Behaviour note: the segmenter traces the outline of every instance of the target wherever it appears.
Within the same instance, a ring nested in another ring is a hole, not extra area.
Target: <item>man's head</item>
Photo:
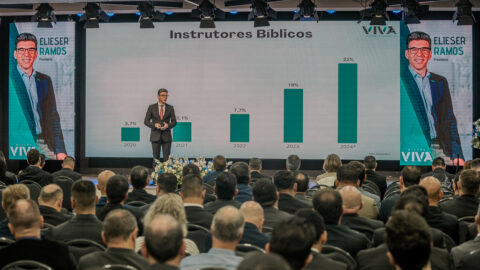
[[[203,188],[203,180],[198,175],[194,174],[189,174],[183,178],[182,185],[182,189],[180,193],[181,197],[185,200],[187,199],[194,198],[201,199],[198,201],[203,201],[203,200],[205,196],[205,191]]]
[[[342,198],[339,192],[333,189],[329,188],[325,188],[316,192],[312,200],[313,204],[313,208],[324,218],[326,224],[338,225],[343,212],[342,205],[343,203]]]
[[[267,244],[267,251],[279,254],[287,261],[293,270],[298,270],[303,269],[306,264],[311,260],[310,254],[311,248],[316,239],[315,238],[315,231],[314,227],[298,217],[294,216],[286,220],[281,221],[274,227],[269,244]]]
[[[364,165],[367,171],[368,170],[375,170],[377,166],[378,165],[376,160],[375,157],[370,155],[371,156],[366,156],[364,159]]]
[[[127,245],[131,250],[135,249],[135,241],[138,229],[137,224],[136,218],[129,211],[122,209],[118,209],[110,212],[108,214],[105,218],[103,224],[102,238],[104,242],[107,246],[114,245]]]
[[[417,31],[409,34],[407,38],[407,48],[405,52],[405,56],[409,62],[410,67],[417,72],[426,72],[427,68],[428,61],[429,61],[432,55],[431,48],[431,40],[429,35],[423,32]]]
[[[76,213],[82,212],[95,211],[96,199],[96,193],[94,184],[92,182],[85,180],[79,180],[74,182],[72,186],[71,191],[72,206]]]
[[[342,166],[337,169],[337,175],[336,173],[337,179],[337,186],[346,185],[352,185],[358,187],[360,183],[359,178],[359,172],[357,168],[355,166],[346,164]]]
[[[335,154],[329,154],[326,158],[323,164],[323,169],[327,172],[331,173],[334,172],[336,173],[338,168],[342,166],[342,164],[341,160],[339,156]]]
[[[432,163],[432,170],[434,170],[438,168],[440,168],[444,170],[446,169],[446,165],[445,161],[442,157],[438,157],[434,159]]]
[[[251,223],[255,225],[261,232],[264,220],[264,213],[263,209],[260,204],[254,201],[247,201],[242,204],[240,208],[240,211],[244,218],[245,222]]]
[[[14,53],[14,57],[17,61],[17,65],[24,71],[28,71],[33,69],[33,65],[38,55],[37,48],[37,41],[36,37],[32,34],[28,33],[21,33],[16,37],[15,44],[16,44]]]
[[[234,162],[229,171],[235,175],[237,180],[237,184],[243,184],[248,185],[250,181],[250,176],[249,171],[248,164],[244,162]]]
[[[232,200],[235,195],[236,195],[238,191],[236,186],[237,184],[235,175],[229,172],[222,172],[217,176],[215,186],[214,188],[217,195],[218,199],[227,200]]]
[[[250,171],[261,171],[262,169],[262,160],[258,158],[253,158],[249,160],[249,167]]]
[[[471,169],[476,170],[474,171],[480,172],[480,158],[474,158],[476,159],[472,160],[471,165]]]
[[[428,217],[428,205],[423,198],[416,197],[414,194],[406,195],[402,194],[398,200],[395,203],[393,207],[393,211],[398,210],[405,210],[413,212],[425,218],[426,220]]]
[[[407,188],[414,185],[418,185],[420,181],[421,175],[421,171],[418,167],[414,166],[407,166],[402,169],[400,179],[400,186],[404,188]]]
[[[99,191],[100,191],[102,196],[106,196],[106,186],[108,181],[111,177],[115,175],[115,173],[109,170],[104,170],[97,176],[98,182],[96,186]]]
[[[264,207],[272,206],[273,205],[277,202],[278,198],[277,190],[275,185],[269,180],[265,179],[261,179],[257,181],[256,181],[252,189],[253,196],[253,200],[257,202]]]
[[[306,192],[308,190],[309,184],[309,176],[301,172],[297,172],[295,175],[295,182],[297,185],[297,192],[302,193]]]
[[[313,226],[315,233],[314,244],[313,248],[316,248],[321,253],[321,246],[327,242],[327,233],[325,223],[323,217],[314,210],[312,209],[299,209],[294,215],[304,220],[306,224],[310,224]]]
[[[21,199],[25,199],[26,200],[30,198],[30,194],[29,190],[26,185],[20,184],[16,184],[12,185],[6,186],[8,187],[2,191],[2,207],[6,213],[8,209],[17,201]]]
[[[212,238],[214,243],[217,241],[223,243],[235,243],[235,247],[242,237],[244,225],[245,224],[243,216],[240,211],[236,208],[232,206],[226,206],[218,210],[214,216],[211,227]]]
[[[184,177],[190,174],[200,175],[200,170],[198,166],[194,164],[186,164],[182,169],[182,177]]]
[[[295,172],[298,171],[301,165],[301,161],[299,157],[300,156],[294,155],[289,155],[286,162],[286,167],[287,171]]]
[[[388,221],[385,228],[386,242],[388,249],[388,256],[391,264],[405,270],[410,269],[421,269],[429,262],[431,247],[431,239],[430,229],[425,219],[416,214],[406,210],[402,210],[398,211],[394,211]]]
[[[57,185],[55,184],[51,184],[44,186],[41,190],[38,199],[39,206],[40,205],[42,205],[50,207],[55,209],[58,211],[60,211],[62,207],[63,197],[63,192],[61,188]]]
[[[163,173],[158,176],[157,183],[157,191],[158,195],[160,195],[168,193],[173,193],[177,190],[178,180],[175,174],[171,173]]]
[[[351,186],[345,186],[339,191],[341,195],[343,203],[343,210],[344,214],[358,214],[358,213],[362,208],[364,204],[363,205],[361,194],[359,190],[355,187]]]
[[[33,200],[27,199],[20,199],[8,208],[7,213],[8,218],[9,222],[8,226],[12,234],[17,239],[23,237],[40,237],[40,230],[43,226],[43,218],[40,213],[39,209],[37,205]]]
[[[475,170],[471,169],[472,170],[464,170],[460,175],[460,180],[462,192],[465,195],[475,195],[479,192],[480,179],[479,175]]]
[[[221,155],[218,155],[213,158],[213,166],[215,171],[219,171],[221,172],[225,170],[226,168],[227,162],[225,157]]]
[[[67,168],[73,170],[74,170],[75,166],[75,160],[74,158],[70,156],[66,156],[64,160],[62,162],[62,168]],[[77,179],[72,179],[75,180]]]
[[[158,263],[162,264],[169,263],[177,258],[177,268],[179,263],[179,262],[185,253],[185,245],[183,241],[183,237],[182,226],[176,219],[169,215],[156,215],[146,227],[145,232],[145,244],[142,248],[142,254],[149,259],[151,264]]]
[[[358,161],[352,161],[347,164],[350,165],[356,168],[359,182],[361,183],[359,183],[361,186],[366,178],[365,165]]]
[[[280,256],[274,253],[268,253],[252,252],[247,254],[237,268],[237,270],[291,270],[287,262]]]
[[[149,176],[149,172],[147,168],[143,166],[137,166],[133,167],[130,173],[130,181],[134,189],[142,189],[146,187],[148,183]]]
[[[113,175],[108,181],[106,187],[107,199],[109,203],[113,204],[117,204],[122,202],[126,200],[129,187],[128,181],[126,177],[121,175]]]
[[[426,177],[421,180],[419,185],[425,188],[427,192],[428,196],[429,202],[432,203],[436,204],[442,198],[443,194],[442,190],[441,189],[441,184],[439,180],[434,177],[430,176]]]
[[[297,187],[297,185],[295,182],[295,176],[293,172],[291,171],[278,171],[274,176],[274,183],[277,188],[279,192],[292,191],[296,191]]]
[[[41,164],[40,157],[40,153],[37,149],[31,148],[27,153],[27,163],[32,166],[36,166],[40,167],[40,162]]]
[[[168,96],[168,90],[164,88],[160,88],[157,92],[157,97],[160,104],[165,104],[167,100]]]

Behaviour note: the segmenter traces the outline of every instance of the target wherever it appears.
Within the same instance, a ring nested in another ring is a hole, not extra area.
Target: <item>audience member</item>
[[[77,270],[87,270],[96,267],[102,267],[108,264],[116,264],[133,266],[137,269],[146,269],[149,265],[149,261],[135,252],[135,246],[138,229],[136,219],[129,211],[120,209],[109,212],[104,221],[104,228],[101,235],[103,241],[107,247],[107,251],[97,251],[84,256],[79,261]]]
[[[72,156],[67,156],[62,162],[61,167],[62,165],[62,169],[53,173],[52,176],[54,178],[61,176],[65,176],[75,181],[77,180],[81,180],[83,176],[79,173],[74,171],[75,167],[75,160]]]
[[[43,187],[40,192],[38,199],[39,208],[40,212],[44,219],[44,222],[54,226],[56,226],[70,219],[72,216],[66,214],[62,212],[63,192],[59,186],[55,184],[50,184]]]
[[[382,175],[377,173],[376,170],[378,166],[378,164],[374,156],[366,156],[364,159],[364,164],[366,171],[365,170],[366,175],[366,179],[371,181],[375,183],[378,187],[381,193],[381,194],[380,198],[383,199],[387,187],[386,178],[386,177]]]
[[[307,174],[301,172],[297,172],[295,175],[295,182],[297,185],[297,190],[295,194],[295,198],[300,201],[311,206],[312,206],[312,202],[311,198],[306,196],[306,191],[308,190],[309,186],[309,178]]]
[[[290,214],[294,214],[298,209],[307,208],[311,208],[311,205],[303,202],[295,198],[294,197],[297,190],[297,182],[296,184],[294,173],[290,171],[278,171],[274,176],[274,183],[278,190],[279,194],[278,206],[280,210],[284,211]]]
[[[429,176],[433,176],[441,182],[441,184],[446,186],[451,187],[451,183],[455,177],[455,175],[451,174],[446,171],[446,165],[445,160],[441,157],[437,157],[433,160],[432,165],[432,171],[421,175],[422,179]]]
[[[225,206],[218,211],[214,216],[211,228],[212,238],[212,247],[208,253],[204,253],[194,256],[190,256],[183,259],[180,266],[182,270],[196,269],[209,267],[216,268],[220,268],[230,270],[235,270],[241,261],[243,257],[236,256],[234,251],[241,238],[243,233],[244,221],[243,217],[239,210],[232,206]]]
[[[255,183],[258,179],[272,179],[269,176],[262,174],[262,168],[263,170],[262,164],[262,160],[258,158],[253,158],[249,160],[249,170],[250,174],[251,184]]]
[[[243,203],[240,209],[240,211],[244,218],[245,224],[243,232],[243,236],[239,243],[243,244],[246,243],[251,244],[264,249],[269,240],[268,236],[262,233],[262,228],[264,221],[264,217],[263,210],[260,204],[254,201],[248,201]]]
[[[1,205],[6,214],[8,210],[12,205],[14,205],[17,200],[23,199],[27,200],[30,198],[30,194],[29,190],[25,185],[21,184],[15,184],[9,186],[1,192],[2,198]],[[8,226],[9,221],[8,216],[0,222],[0,237],[3,237],[14,240],[14,237],[10,230]]]
[[[300,157],[298,155],[292,154],[287,157],[286,164],[286,170],[294,173],[298,171],[300,169],[301,163]]]
[[[27,153],[27,162],[29,166],[21,171],[18,176],[18,180],[21,181],[26,180],[30,180],[38,183],[43,186],[53,183],[53,178],[51,174],[45,171],[41,167],[41,162],[40,153],[37,149],[31,148]]]
[[[279,222],[286,219],[290,218],[292,215],[278,209],[278,199],[279,195],[277,191],[276,186],[270,180],[266,179],[259,179],[255,184],[252,191],[253,193],[253,200],[257,202],[262,206],[264,214],[264,222],[263,226],[272,229]]]
[[[7,214],[9,218],[9,227],[15,238],[16,242],[0,250],[0,269],[10,263],[20,260],[31,260],[39,262],[56,269],[75,269],[75,263],[73,258],[70,254],[68,248],[65,244],[53,241],[42,239],[40,235],[43,224],[43,218],[40,214],[37,204],[31,200],[20,199],[13,203],[8,209]]]
[[[280,256],[274,253],[268,253],[268,254],[257,252],[251,252],[247,254],[239,265],[237,270],[291,270],[288,263]]]
[[[130,182],[133,188],[133,189],[128,195],[126,202],[127,203],[134,201],[140,201],[149,204],[153,202],[157,197],[148,193],[145,189],[148,183],[149,177],[149,172],[147,168],[143,166],[136,166],[131,169],[130,175]]]
[[[238,194],[236,179],[235,175],[229,172],[223,172],[216,175],[214,190],[217,196],[217,201],[208,202],[205,206],[205,210],[210,212],[210,213],[214,214],[221,208],[228,205],[233,206],[240,209],[241,203],[232,199]]]
[[[183,200],[183,204],[185,209],[186,217],[189,223],[198,225],[206,228],[210,228],[213,217],[211,213],[205,210],[203,205],[205,196],[206,190],[203,189],[203,182],[199,175],[194,174],[190,174],[183,178],[182,186],[182,190],[180,191],[180,195]]]
[[[380,194],[377,195],[377,194],[369,192],[363,189],[362,185],[363,185],[366,180],[366,173],[364,164],[358,161],[352,161],[347,164],[348,165],[354,166],[357,170],[359,183],[357,187],[361,194],[370,198],[374,200],[377,208],[379,209],[381,205],[381,203]]]
[[[201,175],[200,170],[198,166],[194,164],[186,164],[182,169],[182,178],[190,174],[194,174],[199,176]]]
[[[157,197],[169,193],[175,193],[177,189],[178,185],[178,180],[175,174],[171,173],[163,173],[161,174],[160,174],[157,180]]]
[[[225,171],[227,164],[227,162],[224,156],[220,155],[218,155],[214,157],[213,161],[213,165],[214,171],[211,173],[206,175],[203,179],[204,183],[208,183],[216,180],[217,176],[221,173]]]
[[[250,182],[250,176],[248,166],[248,164],[244,162],[235,162],[230,169],[230,172],[236,176],[238,193],[235,197],[235,201],[237,201],[241,203],[252,200],[252,188],[249,186]]]
[[[446,212],[454,215],[458,218],[469,216],[473,216],[477,213],[479,202],[477,196],[479,189],[480,183],[480,179],[479,175],[475,170],[471,169],[472,170],[464,170],[460,175],[460,180],[457,184],[461,191],[461,196],[452,200],[449,200],[442,203],[439,206],[442,210]]]
[[[12,185],[17,183],[17,178],[15,174],[9,171],[8,171],[6,159],[4,154],[0,149],[0,181],[7,185]]]
[[[339,156],[335,154],[329,154],[326,158],[323,164],[323,169],[325,173],[318,175],[316,179],[318,185],[325,185],[330,187],[334,187],[336,182],[337,176],[336,174],[338,169],[343,165]]]
[[[107,197],[106,188],[107,183],[110,178],[116,174],[112,171],[108,170],[103,170],[105,171],[100,172],[97,177],[97,183],[96,187],[100,192],[101,196],[98,200],[96,207],[97,211],[101,208],[106,205],[107,201]]]
[[[476,158],[472,160],[471,165],[471,169],[477,172],[477,173],[480,172],[480,158]]]
[[[475,222],[477,229],[477,233],[478,233],[475,239],[466,242],[458,246],[453,248],[451,251],[451,255],[456,268],[458,269],[461,266],[460,261],[472,251],[475,250],[480,249],[480,222],[479,218],[480,214],[480,208],[479,208],[475,217]]]

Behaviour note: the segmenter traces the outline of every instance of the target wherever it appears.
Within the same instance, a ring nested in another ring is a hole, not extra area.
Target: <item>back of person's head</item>
[[[432,167],[442,167],[442,168],[446,166],[445,160],[441,157],[437,157],[433,160],[432,165]]]
[[[33,200],[27,199],[20,199],[15,202],[8,208],[7,213],[8,218],[11,225],[16,231],[20,231],[28,229],[41,229],[41,215],[37,204]]]
[[[253,158],[249,160],[249,166],[250,170],[261,170],[262,168],[262,160],[258,158]]]
[[[337,225],[342,214],[343,209],[342,208],[342,202],[343,204],[342,198],[339,192],[331,188],[325,188],[320,190],[315,193],[312,200],[313,204],[313,208],[324,218],[326,224]]]
[[[186,222],[187,223],[186,215],[182,200],[178,194],[172,193],[168,193],[158,197],[150,207],[145,215],[143,222],[146,227],[157,215],[163,214],[169,215],[173,217],[181,224],[184,235],[186,238],[187,232]]]
[[[182,177],[184,177],[190,174],[201,175],[200,170],[198,166],[194,164],[186,164],[182,169]]]
[[[109,203],[116,204],[121,202],[125,199],[128,192],[129,186],[128,181],[126,177],[121,175],[113,175],[108,181],[106,187],[107,198],[109,202]]]
[[[296,212],[295,215],[296,216],[302,219],[303,219],[306,224],[310,224],[313,226],[315,234],[314,243],[315,243],[321,240],[322,235],[324,232],[326,228],[324,220],[322,216],[316,211],[312,209],[304,208],[306,209],[301,209]]]
[[[294,216],[288,219],[280,221],[273,229],[269,245],[269,251],[281,255],[289,264],[293,270],[301,270],[305,265],[306,261],[310,254],[311,248],[315,241],[315,231],[312,225],[305,222],[298,217]]]
[[[425,188],[427,192],[428,198],[432,200],[440,200],[441,189],[441,185],[440,181],[436,178],[432,176],[427,176],[429,177],[426,177],[421,180],[419,185]]]
[[[276,187],[272,182],[271,180],[263,179],[258,179],[253,186],[252,191],[253,195],[253,199],[261,205],[265,207],[271,206],[274,205],[277,200],[277,191]]]
[[[75,165],[75,159],[71,156],[66,156],[63,161],[62,163],[62,167],[69,167],[73,168]]]
[[[154,217],[148,225],[146,225],[145,234],[145,247],[149,255],[155,259],[159,263],[164,263],[178,256],[181,252],[181,248],[183,244],[183,235],[182,226],[176,219],[169,215],[160,214]]]
[[[342,166],[342,164],[341,160],[339,156],[335,154],[329,154],[326,158],[323,164],[323,169],[327,172],[331,173],[335,172],[336,173],[338,168]]]
[[[90,210],[95,208],[96,202],[96,192],[95,187],[93,183],[87,180],[76,180],[72,186],[71,191],[71,197],[74,202],[74,210]]]
[[[407,187],[414,185],[418,185],[420,181],[421,175],[421,169],[415,166],[407,166],[402,169],[401,174],[401,178],[402,176],[404,186]]]
[[[216,178],[215,189],[218,199],[227,200],[232,200],[235,194],[237,187],[236,188],[237,183],[235,175],[229,172],[223,172],[219,174],[218,174]]]
[[[126,210],[122,209],[117,209],[108,213],[103,222],[103,235],[107,244],[107,245],[113,242],[126,242],[131,236],[134,231],[136,236],[137,227],[137,223],[136,219],[133,214]]]
[[[480,158],[476,158],[472,160],[471,163],[471,169],[472,169],[478,172],[479,170],[480,172]]]
[[[358,180],[359,180],[359,172],[355,166],[347,164],[342,166],[337,169],[337,174],[336,174],[338,182],[341,184],[351,184],[356,185]]]
[[[43,203],[51,205],[56,203],[59,200],[63,198],[63,192],[61,188],[56,184],[50,184],[43,187],[42,188],[39,195],[38,199],[39,203]]]
[[[158,176],[157,183],[157,188],[165,193],[173,193],[176,191],[178,184],[178,180],[175,174],[171,173],[163,173]]]
[[[40,160],[40,153],[37,149],[33,148],[27,152],[27,162],[29,165],[33,165],[37,164]]]
[[[463,168],[464,169],[472,169],[472,160],[469,160],[465,161]]]
[[[298,171],[301,165],[301,161],[299,157],[300,156],[294,155],[289,155],[286,162],[286,169],[289,171],[295,172]]]
[[[234,162],[229,171],[235,175],[237,180],[237,184],[244,184],[248,185],[250,180],[249,170],[248,168],[248,164],[244,162]]]
[[[402,195],[395,203],[392,209],[395,211],[396,210],[406,210],[414,212],[419,215],[425,218],[426,220],[428,217],[428,202],[426,205],[424,198],[418,197],[412,194],[408,194],[406,195]]]
[[[355,187],[353,186],[346,186],[339,190],[341,195],[343,208],[346,213],[357,213],[361,210],[362,206],[362,199],[360,191]]]
[[[427,264],[430,257],[431,245],[431,236],[430,229],[425,219],[415,213],[405,210],[401,210],[393,212],[387,223],[385,228],[386,242],[391,258],[391,263],[397,265],[404,270],[421,270]]]
[[[374,156],[369,155],[364,158],[364,165],[367,170],[374,170],[376,168],[377,164],[377,162]]]
[[[211,227],[212,235],[214,237],[219,241],[228,243],[235,242],[240,240],[243,233],[244,224],[245,224],[243,216],[240,211],[236,208],[232,206],[225,206],[218,210],[214,215]]]
[[[298,172],[296,173],[295,174],[295,183],[297,183],[297,192],[305,192],[308,190],[309,184],[309,179],[308,175],[302,172]]]
[[[471,169],[469,170],[463,170],[461,174],[460,175],[460,179],[462,191],[463,194],[470,195],[476,195],[479,189],[480,182],[479,175],[475,170]]]
[[[2,191],[2,206],[5,211],[6,212],[10,207],[12,205],[17,201],[21,199],[28,199],[30,198],[30,194],[29,190],[26,185],[22,184],[16,184],[12,185],[7,186],[7,188]]]
[[[352,161],[347,164],[350,165],[356,168],[358,175],[358,179],[360,182],[360,184],[364,184],[363,183],[365,179],[366,172],[365,171],[365,165],[358,161]]]
[[[295,180],[295,176],[293,172],[291,171],[278,171],[274,176],[274,183],[278,190],[280,191],[287,190],[291,190],[294,188]]]
[[[256,225],[259,224],[263,224],[264,216],[264,212],[262,207],[258,202],[252,201],[246,201],[241,205],[240,210],[243,216],[245,221],[248,222],[252,223]]]
[[[133,187],[134,188],[138,189],[142,189],[146,187],[148,183],[149,176],[149,172],[147,168],[141,165],[133,167],[130,173],[130,180]]]
[[[218,155],[214,157],[213,162],[213,166],[215,171],[224,171],[226,169],[227,163],[226,159],[225,157],[221,155]]]
[[[185,176],[182,181],[182,188],[181,192],[183,197],[186,198],[198,198],[202,197],[203,189],[203,181],[200,177],[199,175],[194,174],[190,174],[186,176]]]
[[[104,189],[106,186],[108,181],[111,177],[115,175],[115,174],[113,171],[109,170],[105,170],[101,172],[100,172],[97,177],[98,181],[98,185],[99,189]]]
[[[291,270],[289,264],[280,256],[274,253],[248,252],[237,268],[237,270]]]
[[[6,175],[7,170],[7,166],[6,159],[4,154],[0,149],[0,181],[4,180],[4,179]]]

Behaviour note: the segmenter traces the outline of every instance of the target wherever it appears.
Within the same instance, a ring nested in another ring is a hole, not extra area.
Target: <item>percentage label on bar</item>
[[[291,87],[299,87],[299,84],[297,83],[289,83],[288,86]]]
[[[189,117],[187,116],[177,116],[176,119],[177,117],[177,121],[188,120],[189,120]]]
[[[343,57],[343,62],[354,62],[355,61],[353,57]]]
[[[234,112],[237,113],[243,113],[241,112],[245,113],[246,111],[246,109],[244,108],[234,108]]]
[[[124,124],[122,125],[127,126],[135,126],[138,124],[134,121],[124,121]]]

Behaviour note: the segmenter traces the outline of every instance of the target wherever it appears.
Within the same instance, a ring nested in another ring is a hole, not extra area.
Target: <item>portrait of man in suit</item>
[[[446,78],[427,69],[428,63],[432,56],[431,44],[431,40],[429,35],[423,32],[416,31],[409,34],[407,38],[407,46],[405,52],[405,56],[409,63],[407,74],[412,75],[408,79],[408,95],[412,103],[426,140],[429,144],[433,157],[441,157],[450,163],[458,159],[462,161],[464,159],[457,127],[457,122],[454,113],[451,96],[448,83]]]
[[[63,160],[66,156],[66,152],[59,114],[57,110],[54,90],[52,80],[49,76],[34,69],[34,63],[38,56],[36,36],[30,33],[21,33],[16,37],[13,55],[16,62],[16,68],[11,69],[11,78],[22,110],[36,144],[36,148],[49,159],[54,159]]]
[[[163,153],[163,159],[164,161],[168,160],[170,154],[172,138],[171,129],[177,124],[174,107],[166,103],[168,96],[168,89],[160,88],[157,93],[158,102],[149,106],[143,123],[151,129],[150,141],[152,142],[153,158],[160,160],[160,149]]]

